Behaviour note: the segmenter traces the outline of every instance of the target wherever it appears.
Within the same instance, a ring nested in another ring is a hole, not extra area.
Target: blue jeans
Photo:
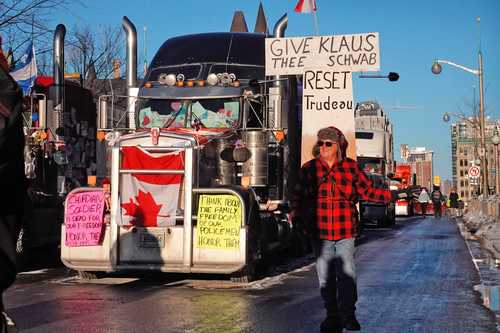
[[[315,247],[317,260],[316,265],[320,291],[328,316],[333,317],[341,316],[346,317],[353,316],[355,312],[355,306],[357,299],[356,275],[354,258],[355,246],[353,237],[336,241],[322,240],[318,240]]]

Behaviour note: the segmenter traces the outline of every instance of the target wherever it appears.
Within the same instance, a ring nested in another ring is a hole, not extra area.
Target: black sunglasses
[[[318,146],[320,147],[324,145],[327,147],[332,147],[334,144],[334,142],[328,141],[321,141],[321,140],[317,142]]]

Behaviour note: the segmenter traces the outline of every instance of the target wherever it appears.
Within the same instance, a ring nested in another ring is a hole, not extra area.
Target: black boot
[[[356,318],[356,317],[353,313],[352,315],[348,315],[343,318],[343,327],[348,330],[351,331],[357,331],[361,330],[361,328],[360,324]]]
[[[320,326],[320,332],[323,333],[341,333],[343,330],[343,326],[341,318],[337,316],[327,316],[323,321]]]

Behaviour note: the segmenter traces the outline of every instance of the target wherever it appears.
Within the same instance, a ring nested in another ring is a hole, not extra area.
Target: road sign
[[[478,166],[474,165],[468,169],[468,177],[471,178],[479,178],[480,174],[480,168]]]

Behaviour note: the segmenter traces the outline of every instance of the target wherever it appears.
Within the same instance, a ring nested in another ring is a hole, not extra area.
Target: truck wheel
[[[251,282],[255,280],[256,271],[255,267],[255,263],[251,263],[253,264],[248,264],[242,269],[241,270],[231,274],[231,281],[235,283],[247,283]]]
[[[95,280],[101,278],[103,273],[101,272],[83,271],[78,271],[79,277],[84,280]]]

